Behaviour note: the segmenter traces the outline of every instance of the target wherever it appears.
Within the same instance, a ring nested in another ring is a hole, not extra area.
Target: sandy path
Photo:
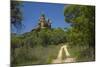
[[[62,45],[57,56],[57,59],[55,59],[51,62],[54,63],[64,63],[71,62],[75,62],[75,58],[71,58],[70,55],[69,51],[68,53],[67,45],[63,45],[63,47]],[[62,52],[65,51],[66,58],[64,59],[62,59],[62,55],[63,57]]]

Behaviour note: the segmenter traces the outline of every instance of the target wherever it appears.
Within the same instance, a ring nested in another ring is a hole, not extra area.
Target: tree
[[[15,27],[16,29],[20,29],[22,26],[22,15],[21,8],[20,8],[22,4],[20,1],[17,1],[11,0],[11,25]]]
[[[66,21],[70,23],[71,23],[72,28],[74,29],[70,31],[72,32],[69,34],[73,34],[74,35],[70,37],[70,39],[77,38],[76,40],[70,40],[75,43],[76,41],[78,45],[78,43],[82,44],[82,43],[86,45],[89,45],[89,47],[94,47],[95,45],[95,6],[91,6],[77,5],[68,5],[66,8],[66,5],[64,11],[65,21]],[[82,40],[79,40],[80,39]]]

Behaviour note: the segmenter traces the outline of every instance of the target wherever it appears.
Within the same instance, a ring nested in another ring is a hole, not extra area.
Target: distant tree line
[[[12,48],[18,48],[25,45],[26,46],[35,47],[33,46],[40,45],[44,46],[53,45],[58,45],[58,44],[67,42],[67,38],[66,31],[65,31],[60,28],[57,29],[51,29],[53,30],[47,29],[43,29],[37,32],[36,30],[35,32],[35,30],[29,33],[25,33],[25,34],[19,36],[15,35],[13,36],[12,34],[12,40],[11,38],[12,42],[11,40]]]

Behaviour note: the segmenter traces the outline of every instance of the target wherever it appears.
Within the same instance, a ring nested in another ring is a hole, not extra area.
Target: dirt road
[[[58,53],[57,58],[52,61],[52,63],[66,63],[71,62],[75,62],[75,58],[73,58],[71,57],[69,51],[68,53],[67,45],[63,45],[63,47],[62,45]],[[62,59],[63,55],[62,52],[65,51],[66,58],[64,59]]]

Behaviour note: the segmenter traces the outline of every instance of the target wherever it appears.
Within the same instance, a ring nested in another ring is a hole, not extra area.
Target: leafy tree
[[[21,8],[20,8],[22,5],[21,1],[11,0],[11,21],[12,27],[13,25],[16,29],[20,29],[22,26],[22,15]]]
[[[71,28],[70,35],[73,35],[69,38],[71,39],[78,38],[74,40],[70,40],[75,43],[76,41],[78,45],[79,42],[80,44],[89,45],[90,48],[91,46],[94,47],[95,45],[95,6],[91,6],[77,5],[70,5],[66,7],[65,7],[64,11],[65,21],[69,22],[69,24],[70,22],[73,29],[72,30]]]
[[[81,48],[85,47],[85,49],[80,49],[78,53],[79,55],[77,57],[77,61],[90,61],[95,60],[95,6],[91,6],[77,5],[67,5],[69,6],[65,7],[64,11],[65,21],[66,21],[71,24],[71,26],[67,31],[67,38],[69,39],[67,39],[71,46],[71,47],[74,46],[74,47],[76,46],[83,47]]]
[[[22,13],[20,8],[21,6],[21,2],[19,1],[11,0],[11,26],[12,26],[18,30],[21,29],[22,25]],[[11,63],[12,65],[10,66],[14,66],[15,64],[14,60],[15,62],[15,48],[20,46],[22,43],[19,38],[15,37],[12,37],[11,42],[11,49],[12,47],[11,52],[12,58],[11,59]]]

